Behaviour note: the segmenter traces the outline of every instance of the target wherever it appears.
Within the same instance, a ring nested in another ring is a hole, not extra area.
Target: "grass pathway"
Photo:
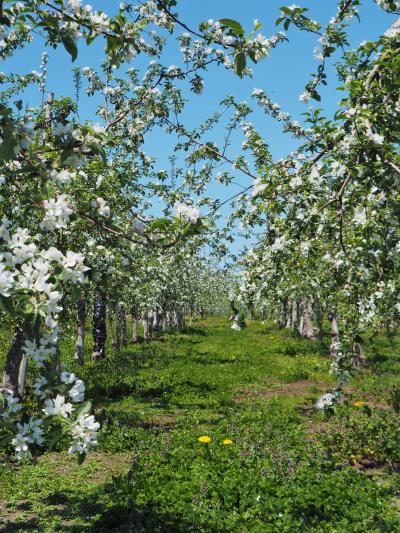
[[[400,374],[398,344],[393,347],[378,338],[369,348],[372,367],[359,376],[347,390],[348,401],[328,418],[314,411],[313,404],[320,394],[334,385],[323,345],[293,338],[288,331],[279,331],[267,324],[252,321],[244,332],[232,332],[225,320],[210,319],[196,323],[192,331],[182,335],[170,334],[157,341],[131,347],[97,365],[94,373],[93,363],[78,371],[88,384],[88,396],[94,399],[97,416],[102,424],[99,449],[80,468],[63,452],[47,453],[35,465],[15,466],[0,462],[0,531],[194,531],[315,532],[400,531],[400,517],[397,495],[399,488],[397,469],[400,462],[398,417],[390,407],[390,393]],[[63,356],[73,364],[72,344],[65,343]],[[203,445],[197,439],[206,434],[212,441]],[[366,405],[355,407],[353,401],[365,401]],[[222,444],[228,438],[233,444]]]

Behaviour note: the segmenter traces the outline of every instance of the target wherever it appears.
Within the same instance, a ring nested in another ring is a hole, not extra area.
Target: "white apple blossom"
[[[55,399],[45,399],[45,407],[43,411],[46,416],[56,416],[58,415],[64,418],[68,418],[68,416],[72,413],[73,409],[73,404],[65,402],[65,397],[61,395],[57,395]]]
[[[97,432],[100,426],[98,422],[96,422],[93,415],[82,415],[84,416],[79,416],[71,431],[73,442],[68,451],[68,453],[73,454],[77,453],[79,454],[86,453],[93,447],[98,446],[97,436]]]
[[[43,229],[50,230],[67,228],[70,216],[73,212],[71,207],[69,198],[63,194],[54,199],[46,200],[43,201],[43,206],[45,210],[45,215],[43,220],[40,225]]]
[[[70,389],[68,393],[74,403],[79,403],[83,401],[84,399],[85,390],[85,386],[82,380],[78,379],[77,379],[74,384],[72,388]]]

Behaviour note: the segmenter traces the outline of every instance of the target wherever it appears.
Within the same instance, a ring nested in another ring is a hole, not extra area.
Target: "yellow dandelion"
[[[224,445],[232,445],[233,443],[234,442],[230,439],[224,439],[223,442]]]
[[[367,405],[366,402],[362,401],[357,401],[353,403],[353,406],[358,408]]]
[[[198,439],[199,442],[206,444],[210,443],[212,439],[208,436],[206,435],[202,435],[204,436],[200,436]]]

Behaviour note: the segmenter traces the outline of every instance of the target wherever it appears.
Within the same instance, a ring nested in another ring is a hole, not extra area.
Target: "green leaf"
[[[106,153],[104,149],[101,145],[97,143],[90,142],[85,144],[88,147],[100,156],[105,164],[107,163],[107,158]]]
[[[9,27],[10,27],[11,23],[9,19],[5,16],[3,15],[1,16],[0,17],[0,24],[5,25]]]
[[[232,19],[220,19],[219,22],[220,24],[228,27],[232,29],[237,35],[242,36],[244,35],[244,31],[243,28],[240,23]]]
[[[24,330],[28,335],[30,337],[37,338],[39,335],[40,328],[42,320],[40,315],[37,313],[30,313],[25,316],[24,321]]]
[[[2,135],[3,141],[0,146],[0,159],[7,161],[15,157],[15,152],[14,150],[18,144],[18,142],[15,136],[15,130],[10,126],[5,127]]]
[[[235,55],[234,65],[235,67],[235,71],[241,78],[243,75],[244,70],[246,67],[246,57],[244,53],[245,52],[240,52]]]
[[[164,229],[171,225],[172,224],[171,220],[164,218],[159,218],[155,220],[149,225],[149,229],[151,230],[158,229]]]
[[[317,101],[321,101],[321,97],[318,92],[314,90],[312,93],[311,97],[315,100]]]
[[[63,44],[67,52],[71,55],[72,61],[76,61],[74,60],[76,59],[78,54],[78,50],[74,40],[72,36],[68,34],[63,34],[61,38]]]
[[[253,62],[253,63],[257,63],[256,55],[255,54],[254,50],[250,50],[252,49],[248,50],[248,55]]]
[[[84,453],[82,453],[78,455],[78,464],[81,465],[82,465],[86,457],[86,454]]]
[[[74,411],[74,413],[76,417],[77,418],[86,414],[91,410],[92,405],[90,401],[87,401],[83,403]]]
[[[57,443],[63,437],[62,433],[57,431],[57,433],[55,437],[54,437],[50,440],[48,445],[49,451],[51,451]]]

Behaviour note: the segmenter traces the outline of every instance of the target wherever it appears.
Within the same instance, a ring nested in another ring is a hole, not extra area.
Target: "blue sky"
[[[202,96],[195,96],[187,91],[188,105],[184,115],[187,126],[194,127],[218,109],[219,102],[227,95],[234,95],[237,99],[249,101],[253,87],[262,88],[278,103],[295,118],[301,120],[301,114],[307,107],[297,100],[312,73],[319,63],[313,58],[313,50],[316,43],[315,36],[290,29],[287,33],[289,41],[272,50],[270,56],[255,66],[253,78],[240,79],[221,68],[212,67],[205,76],[205,87]],[[289,4],[280,0],[183,0],[177,0],[180,19],[195,29],[202,20],[225,18],[232,18],[240,21],[247,31],[251,31],[255,17],[264,25],[261,30],[267,37],[276,32],[275,21],[279,15],[279,7]],[[97,66],[102,59],[102,43],[98,43],[89,47],[81,45],[76,63],[72,64],[68,55],[61,49],[48,49],[49,57],[47,87],[59,96],[73,95],[72,75],[71,70],[73,66]],[[354,19],[350,30],[352,48],[364,40],[374,39],[389,27],[394,18],[378,8],[372,0],[364,0],[360,9],[361,23]],[[275,158],[283,157],[296,145],[289,136],[282,134],[279,124],[268,118],[259,110],[250,118],[256,126],[262,132]],[[31,46],[19,52],[2,66],[3,71],[25,73],[39,69],[41,54],[43,50],[43,40],[37,37]],[[168,168],[168,158],[174,143],[158,131],[148,136],[145,147],[149,155],[157,155],[159,168]],[[298,0],[298,4],[309,9],[312,17],[321,22],[327,22],[335,13],[337,0]],[[333,115],[341,95],[335,90],[338,84],[333,69],[328,67],[329,84],[322,92],[322,102],[317,106],[323,108],[326,115]],[[94,119],[97,101],[83,96],[81,100],[80,116],[84,119]],[[233,184],[228,191],[219,184],[212,184],[207,195],[223,199],[238,191]],[[165,64],[180,64],[179,49],[172,41],[165,55]],[[114,0],[96,0],[91,3],[96,8],[112,13],[120,3]],[[39,100],[39,93],[31,89],[26,96],[34,106]],[[230,151],[234,155],[240,151],[240,139],[234,139]],[[250,178],[238,175],[236,181],[246,186],[250,183]],[[217,140],[222,131],[216,129],[215,138],[206,140]]]

